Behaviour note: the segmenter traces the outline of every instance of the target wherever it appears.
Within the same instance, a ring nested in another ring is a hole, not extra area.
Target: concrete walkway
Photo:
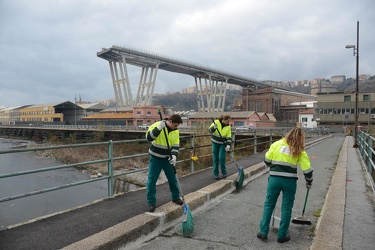
[[[144,189],[102,201],[77,209],[0,232],[0,249],[180,249],[342,249],[373,249],[373,235],[375,235],[375,213],[371,201],[374,197],[367,187],[365,175],[361,167],[361,162],[357,155],[357,150],[352,148],[352,137],[334,136],[322,140],[312,139],[306,144],[311,145],[307,150],[314,168],[314,182],[307,201],[305,216],[313,222],[312,226],[290,224],[291,241],[281,244],[277,243],[277,230],[274,226],[268,236],[268,242],[263,242],[256,238],[262,213],[267,183],[268,171],[262,162],[264,154],[259,154],[237,161],[238,165],[243,166],[246,174],[245,185],[241,191],[235,191],[234,181],[237,175],[234,163],[227,164],[230,175],[226,180],[216,181],[212,180],[212,169],[203,171],[181,179],[182,188],[186,194],[185,198],[193,211],[195,226],[194,235],[190,238],[183,237],[180,232],[182,208],[169,201],[169,193],[167,185],[162,185],[157,189],[158,204],[165,204],[158,207],[155,213],[143,212],[146,208]],[[305,184],[301,171],[299,171],[300,176],[293,213],[293,217],[301,216],[306,191]],[[280,198],[274,213],[276,217],[280,217]]]
[[[334,137],[323,141],[318,145],[307,150],[314,168],[314,182],[308,198],[305,214],[312,222],[312,226],[291,224],[289,232],[292,240],[283,244],[277,243],[277,227],[272,227],[266,243],[257,239],[256,234],[259,230],[259,224],[262,213],[268,174],[262,176],[253,180],[241,191],[232,193],[213,203],[203,211],[195,214],[195,235],[191,238],[184,238],[179,232],[179,226],[162,233],[157,237],[136,247],[130,245],[122,249],[265,249],[374,249],[373,238],[375,234],[375,212],[371,202],[374,197],[372,190],[366,187],[366,180],[356,149],[352,148],[353,142],[351,137]],[[293,217],[301,216],[306,192],[305,183],[301,172],[298,187],[293,213]],[[274,214],[279,217],[280,211],[280,197]]]
[[[164,232],[154,239],[144,243],[136,248],[130,245],[123,249],[199,249],[309,249],[313,243],[315,234],[314,230],[317,223],[319,211],[322,209],[327,192],[330,186],[330,182],[335,172],[335,166],[338,157],[338,153],[343,144],[345,137],[332,137],[321,141],[319,144],[307,149],[314,171],[314,182],[309,194],[305,212],[305,217],[309,218],[313,224],[312,226],[290,224],[289,232],[292,239],[288,242],[283,244],[277,243],[277,228],[272,226],[266,242],[261,241],[255,236],[259,230],[259,225],[262,214],[267,185],[268,173],[264,170],[263,175],[253,180],[243,189],[239,192],[234,192],[213,203],[202,212],[194,213],[196,222],[195,235],[191,238],[185,238],[178,233],[178,227],[172,229]],[[292,217],[297,217],[301,216],[306,192],[305,182],[303,176],[302,171],[299,171],[299,178],[295,203]],[[280,217],[281,196],[279,198],[275,211],[275,216]]]

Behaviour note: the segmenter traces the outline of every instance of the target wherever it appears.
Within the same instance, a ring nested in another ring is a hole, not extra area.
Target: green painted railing
[[[363,131],[358,130],[358,141],[359,151],[364,162],[366,166],[366,171],[368,175],[372,189],[375,195],[375,184],[374,186],[375,178],[375,149],[374,151],[375,145],[375,138],[369,134],[368,134]]]
[[[136,140],[111,141],[102,142],[88,143],[41,147],[17,149],[13,149],[0,151],[0,155],[27,152],[32,152],[53,150],[67,148],[85,148],[89,151],[89,147],[107,145],[107,158],[75,163],[37,169],[31,170],[0,174],[0,179],[9,178],[16,176],[25,176],[40,172],[46,172],[59,169],[78,168],[92,164],[105,163],[107,166],[107,175],[103,175],[96,178],[89,179],[38,190],[34,190],[29,192],[7,197],[0,197],[0,203],[8,201],[66,188],[82,185],[103,180],[107,180],[108,184],[108,196],[114,195],[114,183],[116,178],[130,174],[143,171],[147,171],[147,167],[135,169],[135,170],[114,174],[114,162],[124,159],[130,159],[149,156],[148,152],[123,156],[114,156],[114,146],[118,144],[129,144],[129,148],[132,143],[150,143],[144,139]],[[237,151],[239,155],[244,156],[257,153],[259,148],[263,149],[269,146],[271,143],[287,133],[290,128],[276,128],[272,129],[253,130],[247,133],[239,133],[233,132],[233,157]],[[190,155],[183,158],[179,157],[178,162],[188,162],[190,166],[190,173],[194,173],[196,164],[193,158],[203,148],[211,147],[210,138],[210,133],[203,135],[199,135],[181,136],[181,140],[189,142],[180,148],[180,152],[189,151],[184,155]],[[206,139],[206,144],[197,144],[197,140],[202,137]],[[313,132],[306,131],[308,137],[313,137],[320,134]],[[197,157],[212,157],[211,153],[206,153],[205,155],[201,154]],[[248,137],[241,136],[243,139],[235,139],[238,134],[244,135],[248,135]],[[245,149],[253,149],[252,152]],[[208,152],[212,150],[206,150]]]

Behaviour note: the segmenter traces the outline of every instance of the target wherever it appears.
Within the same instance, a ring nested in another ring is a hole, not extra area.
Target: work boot
[[[228,175],[227,174],[223,174],[222,178],[224,179],[227,178]]]
[[[156,208],[156,205],[154,204],[150,204],[149,207],[149,212],[154,212]]]
[[[257,233],[257,238],[258,238],[263,241],[266,241],[268,239],[267,236],[260,234],[262,233]]]
[[[290,240],[290,236],[289,235],[285,235],[287,236],[283,238],[278,238],[277,241],[278,243],[282,243],[286,242]]]
[[[217,176],[214,176],[215,181],[216,180],[220,180],[221,179]]]
[[[179,205],[183,205],[183,201],[179,198],[177,199],[172,200],[175,204]]]

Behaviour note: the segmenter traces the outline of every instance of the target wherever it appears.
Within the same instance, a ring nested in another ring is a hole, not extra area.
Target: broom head
[[[307,218],[303,216],[302,217],[298,217],[293,219],[292,222],[292,223],[297,224],[306,225],[310,225],[312,224],[310,220]]]
[[[184,204],[184,211],[183,218],[181,226],[181,229],[183,236],[187,237],[191,237],[193,233],[194,229],[194,220],[191,212],[188,205],[186,204]]]
[[[243,185],[244,179],[244,171],[242,167],[239,167],[238,170],[238,176],[236,182],[236,189],[241,189]]]

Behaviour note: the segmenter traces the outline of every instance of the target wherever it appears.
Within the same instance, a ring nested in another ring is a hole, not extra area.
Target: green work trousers
[[[212,147],[213,167],[213,171],[214,177],[218,177],[219,175],[219,166],[220,164],[220,169],[222,174],[224,175],[227,174],[226,165],[226,153],[225,149],[226,145],[224,144],[217,144],[213,142],[212,143]]]
[[[148,171],[148,177],[146,185],[147,199],[148,205],[156,204],[156,184],[162,169],[163,170],[168,180],[169,188],[171,192],[171,200],[180,199],[180,194],[177,181],[173,167],[169,162],[168,158],[160,158],[150,155]]]
[[[268,183],[266,198],[264,203],[264,207],[262,219],[260,223],[260,233],[265,236],[267,236],[269,231],[270,221],[279,195],[281,191],[283,192],[282,199],[281,213],[281,217],[280,226],[278,230],[278,238],[285,238],[287,234],[291,219],[293,205],[294,205],[295,196],[297,185],[297,179],[293,178],[282,177],[276,176],[269,176]]]

